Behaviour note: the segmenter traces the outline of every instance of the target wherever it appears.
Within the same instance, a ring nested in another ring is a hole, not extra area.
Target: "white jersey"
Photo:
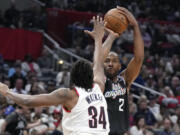
[[[109,122],[107,110],[107,104],[102,92],[98,84],[95,84],[91,92],[86,92],[85,89],[77,87],[74,88],[79,96],[77,103],[70,112],[68,112],[64,109],[63,108],[63,113],[62,126],[64,135],[108,135],[109,131]]]

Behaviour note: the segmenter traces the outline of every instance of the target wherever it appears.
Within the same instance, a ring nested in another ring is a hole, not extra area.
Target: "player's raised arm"
[[[98,84],[99,84],[99,87],[100,85],[102,91],[104,91],[105,78],[103,64],[104,60],[102,48],[102,40],[104,36],[105,30],[104,31],[105,27],[104,29],[103,19],[101,17],[97,16],[96,18],[94,17],[93,16],[94,27],[92,32],[88,31],[85,31],[85,33],[89,34],[94,40],[95,44],[94,57],[93,62],[93,66],[94,82]]]
[[[126,9],[122,7],[116,7],[119,9],[119,13],[120,12],[126,16],[129,22],[129,25],[131,25],[133,29],[134,33],[134,56],[131,60],[127,67],[122,73],[123,77],[124,76],[126,83],[127,87],[129,88],[132,82],[135,80],[139,73],[143,62],[144,56],[144,42],[143,42],[141,34],[138,23],[137,22],[133,15]]]
[[[1,94],[6,97],[7,97],[12,100],[19,105],[32,108],[30,107],[46,106],[57,105],[59,104],[64,105],[64,104],[70,97],[69,90],[68,90],[64,88],[56,90],[51,93],[47,94],[34,95],[30,95],[18,94],[10,91],[8,87],[5,84],[1,83],[0,84],[0,94]]]
[[[107,28],[105,28],[106,30],[109,34],[107,38],[103,44],[103,50],[104,62],[109,53],[111,49],[113,43],[116,38],[119,37],[119,34],[114,32],[111,30]]]

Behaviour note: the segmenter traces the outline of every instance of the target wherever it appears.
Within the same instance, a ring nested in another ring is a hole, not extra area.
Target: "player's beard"
[[[110,79],[111,80],[112,80],[117,77],[118,73],[118,71],[116,71],[112,73],[111,73],[106,70],[104,70],[106,77]]]

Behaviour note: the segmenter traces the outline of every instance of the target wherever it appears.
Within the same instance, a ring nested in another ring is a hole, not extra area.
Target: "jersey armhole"
[[[68,113],[71,113],[71,110],[69,110],[65,107],[63,105],[63,109]],[[74,87],[73,89],[76,93],[79,98],[79,94],[76,88]]]
[[[76,88],[74,87],[73,89],[76,93],[79,98],[79,94]]]
[[[62,106],[65,112],[70,113],[71,111],[72,110],[68,110],[66,107]]]

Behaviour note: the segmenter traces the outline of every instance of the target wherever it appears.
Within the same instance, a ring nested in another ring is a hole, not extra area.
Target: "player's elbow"
[[[141,54],[139,55],[134,58],[137,63],[143,63],[144,59],[144,54]]]

